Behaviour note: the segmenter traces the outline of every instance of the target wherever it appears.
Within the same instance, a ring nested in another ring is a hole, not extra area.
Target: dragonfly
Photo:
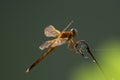
[[[55,39],[49,40],[42,44],[42,46],[41,44],[39,48],[42,50],[46,49],[47,48],[49,49],[39,57],[28,69],[27,67],[26,73],[30,72],[30,70],[34,67],[41,61],[52,51],[59,46],[67,42],[68,42],[68,49],[70,49],[70,45],[72,44],[72,50],[74,50],[77,54],[78,52],[79,51],[75,48],[74,44],[77,42],[74,40],[75,35],[77,34],[77,30],[73,28],[69,31],[66,31],[73,22],[72,20],[61,32],[58,30],[52,25],[50,25],[44,29],[44,33],[46,37],[55,37]],[[82,52],[81,54],[83,55]]]
[[[47,48],[49,49],[39,57],[28,69],[27,67],[26,73],[30,72],[30,70],[34,67],[40,62],[51,52],[56,48],[59,46],[60,46],[66,43],[67,41],[68,45],[68,49],[69,49],[75,52],[75,53],[79,53],[85,58],[87,58],[84,54],[82,49],[78,47],[81,45],[84,45],[85,50],[86,48],[87,54],[88,52],[93,60],[93,63],[94,61],[102,72],[103,73],[104,73],[100,65],[97,61],[93,54],[92,53],[89,46],[86,42],[87,41],[82,40],[76,41],[75,42],[74,37],[78,34],[77,29],[72,28],[72,29],[69,30],[71,31],[66,31],[73,22],[72,20],[61,32],[58,30],[52,25],[50,25],[44,29],[44,33],[46,37],[55,37],[55,39],[49,40],[42,44],[42,46],[41,44],[39,48],[42,50],[46,49]]]

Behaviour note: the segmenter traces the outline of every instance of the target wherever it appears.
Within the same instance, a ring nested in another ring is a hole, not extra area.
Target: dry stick
[[[34,67],[41,61],[52,51],[57,47],[52,47],[50,48],[43,54],[30,66],[26,71],[27,74],[33,67]]]
[[[86,48],[91,57],[92,57],[93,61],[94,62],[95,62],[100,70],[103,74],[106,80],[108,80],[107,77],[104,72],[100,65],[97,61],[96,59],[90,50],[89,46],[88,45],[85,41],[81,40],[80,42],[83,42],[86,46]]]

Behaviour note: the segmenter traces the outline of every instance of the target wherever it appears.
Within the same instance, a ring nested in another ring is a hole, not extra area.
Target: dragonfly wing
[[[46,36],[47,37],[55,37],[59,36],[60,32],[60,31],[54,28],[54,26],[50,25],[44,29],[44,33]]]
[[[59,46],[65,43],[68,39],[69,38],[58,38],[60,39],[56,39],[55,42],[50,46],[53,47]]]
[[[54,43],[56,39],[52,40],[47,41],[41,45],[40,46],[39,48],[42,50],[44,50],[44,49],[49,47],[50,46]]]

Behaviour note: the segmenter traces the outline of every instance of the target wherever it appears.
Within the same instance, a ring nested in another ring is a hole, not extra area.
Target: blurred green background
[[[106,74],[109,80],[120,80],[120,62],[120,7],[120,0],[0,0],[0,37],[1,35],[0,42],[1,46],[0,55],[0,80],[104,80],[103,75],[97,67],[95,63],[93,63],[91,59],[83,59],[80,55],[73,52],[67,50],[67,45],[63,45],[55,50],[49,55],[27,75],[25,71],[44,51],[39,50],[39,45],[43,43],[50,38],[46,38],[43,32],[45,27],[51,24],[55,26],[57,29],[62,30],[72,19],[75,22],[69,27],[73,27],[77,29],[79,34],[75,39],[78,40],[86,40],[89,44],[93,53],[102,67]]]

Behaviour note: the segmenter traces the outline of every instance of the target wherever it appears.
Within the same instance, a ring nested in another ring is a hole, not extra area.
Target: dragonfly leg
[[[75,51],[72,44],[71,45],[71,41],[68,41],[68,47],[67,48],[72,51]]]
[[[70,46],[71,44],[70,40],[69,42],[68,40],[68,47],[67,48],[71,50]]]

